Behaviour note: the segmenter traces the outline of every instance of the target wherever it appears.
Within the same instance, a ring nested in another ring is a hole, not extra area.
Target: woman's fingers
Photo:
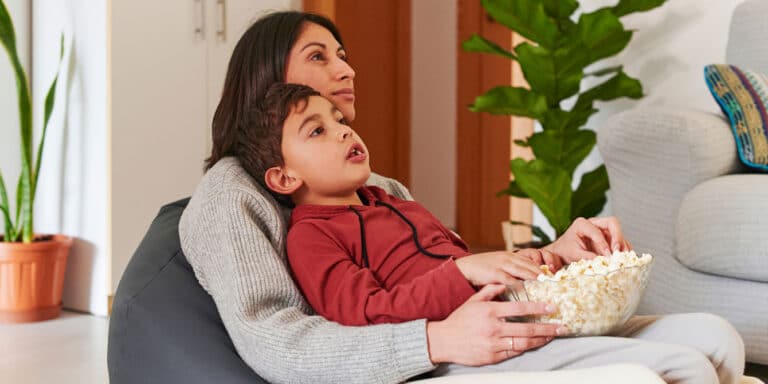
[[[598,253],[605,255],[611,254],[611,249],[602,231],[591,221],[584,219],[577,219],[574,223],[577,227],[577,234],[581,237],[585,237],[590,240],[592,246],[592,250]]]
[[[562,266],[562,259],[555,254],[547,250],[541,250],[544,261],[550,268],[553,272],[559,270]]]
[[[597,218],[590,218],[589,221],[596,226],[603,230],[608,232],[608,236],[605,237],[611,241],[610,247],[612,251],[617,251],[621,249],[625,241],[619,221],[616,217],[601,217]]]
[[[496,346],[497,350],[504,352],[509,351],[510,357],[513,353],[519,354],[528,350],[539,347],[551,341],[555,337],[545,336],[540,337],[504,337],[499,339]]]
[[[555,308],[545,303],[531,302],[511,302],[490,302],[488,303],[491,315],[496,318],[502,318],[518,316],[535,315],[540,315],[552,313]]]
[[[528,338],[535,337],[549,337],[562,336],[567,333],[567,328],[559,324],[526,323],[506,322],[501,325],[500,335],[506,337],[524,337]]]
[[[544,264],[544,262],[541,251],[539,249],[531,248],[526,248],[528,249],[523,249],[516,252],[519,255],[526,257],[535,263],[539,265]]]

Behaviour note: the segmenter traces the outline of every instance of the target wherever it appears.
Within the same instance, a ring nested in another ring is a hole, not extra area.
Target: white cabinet
[[[161,204],[191,195],[202,174],[203,161],[209,153],[211,120],[219,99],[231,53],[238,39],[251,24],[266,11],[287,9],[300,4],[289,0],[256,1],[249,0],[112,0],[109,14],[108,63],[109,122],[111,135],[109,157],[109,206],[111,274],[110,292],[114,292],[127,263]]]

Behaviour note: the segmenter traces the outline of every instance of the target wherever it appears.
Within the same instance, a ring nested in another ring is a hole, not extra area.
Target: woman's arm
[[[285,232],[285,224],[273,200],[261,194],[256,184],[237,166],[225,167],[226,161],[209,170],[194,195],[181,220],[180,233],[183,248],[200,282],[214,299],[229,334],[241,357],[261,376],[273,383],[289,382],[334,383],[351,381],[381,383],[396,383],[434,368],[427,351],[426,322],[422,320],[399,324],[362,327],[345,327],[316,316],[308,316],[310,309],[291,280],[283,253]]]

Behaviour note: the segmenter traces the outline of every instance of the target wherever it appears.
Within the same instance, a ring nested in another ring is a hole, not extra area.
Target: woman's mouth
[[[353,88],[345,88],[332,92],[331,95],[337,97],[338,97],[344,100],[349,101],[354,101],[355,97]]]

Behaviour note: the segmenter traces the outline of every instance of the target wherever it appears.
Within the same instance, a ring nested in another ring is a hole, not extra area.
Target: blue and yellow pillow
[[[729,118],[736,140],[739,156],[742,162],[748,166],[763,171],[768,171],[768,112],[768,76],[766,75],[731,65],[720,64],[705,66],[705,76],[708,87],[723,111]]]

